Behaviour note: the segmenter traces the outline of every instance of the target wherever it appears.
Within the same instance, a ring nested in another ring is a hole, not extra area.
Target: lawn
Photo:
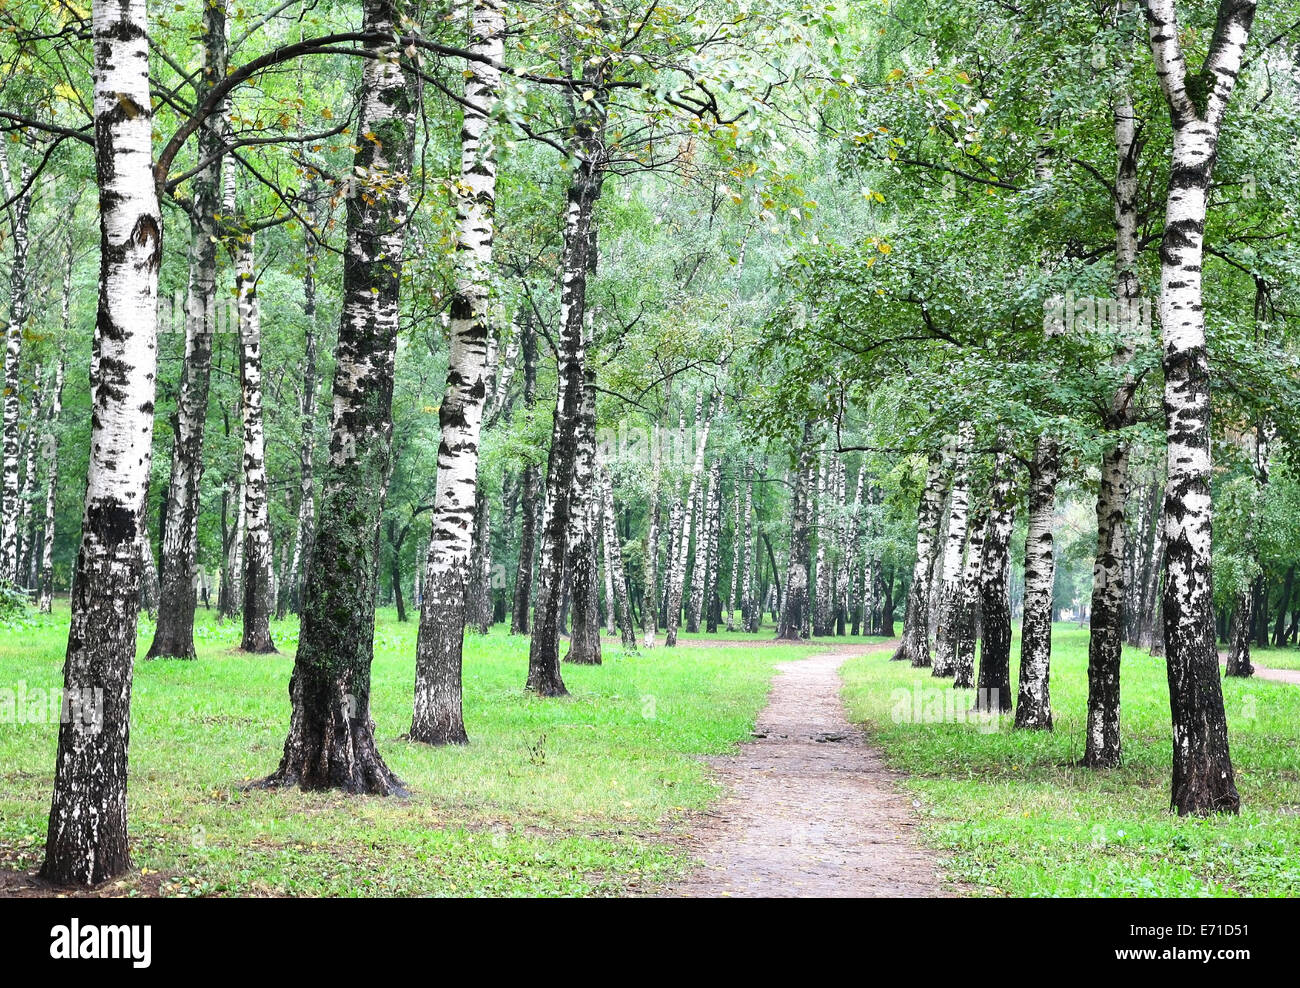
[[[1280,648],[1275,647],[1261,648],[1252,645],[1251,652],[1252,661],[1264,667],[1287,670],[1300,670],[1300,648],[1288,645]]]
[[[1082,754],[1086,705],[1087,632],[1063,623],[1054,630],[1051,692],[1057,727],[1052,733],[1012,731],[1007,717],[995,733],[976,723],[908,723],[899,713],[916,708],[913,690],[936,686],[928,673],[874,654],[852,660],[844,667],[844,695],[854,720],[863,723],[895,767],[911,776],[905,782],[923,818],[924,839],[946,852],[950,875],[977,893],[1034,896],[1294,896],[1300,893],[1300,686],[1254,680],[1224,682],[1232,754],[1243,805],[1240,816],[1203,820],[1178,818],[1168,812],[1171,738],[1165,663],[1136,650],[1125,650],[1122,670],[1123,768],[1101,774],[1074,765]]]
[[[406,800],[242,788],[278,765],[289,715],[287,691],[297,620],[272,627],[283,655],[258,657],[237,653],[238,625],[219,626],[202,610],[196,630],[199,660],[137,661],[132,709],[130,814],[135,872],[114,888],[124,894],[147,890],[178,895],[618,895],[654,891],[689,867],[688,857],[664,834],[718,795],[699,756],[727,752],[749,734],[776,663],[816,652],[815,646],[689,646],[628,656],[610,644],[603,667],[563,667],[572,698],[544,701],[523,693],[528,642],[500,631],[468,638],[465,663],[465,710],[471,745],[439,750],[401,740],[410,720],[416,626],[381,610],[374,668],[374,712],[381,753],[414,794]],[[31,867],[40,861],[53,776],[56,724],[0,724],[0,867]],[[0,632],[1,686],[59,687],[67,626],[66,604],[53,615]],[[141,654],[151,640],[152,628],[142,619]]]

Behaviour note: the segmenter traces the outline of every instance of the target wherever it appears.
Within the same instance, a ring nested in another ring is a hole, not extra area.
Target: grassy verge
[[[945,696],[924,692],[935,685],[927,670],[914,670],[878,654],[852,660],[844,669],[844,694],[854,720],[864,722],[893,765],[911,776],[907,782],[924,818],[926,839],[947,852],[949,872],[979,893],[1031,896],[1295,896],[1300,890],[1300,686],[1252,680],[1224,682],[1232,754],[1243,803],[1242,815],[1208,820],[1180,819],[1168,812],[1171,736],[1164,662],[1132,649],[1124,653],[1122,681],[1123,768],[1101,774],[1073,765],[1082,753],[1086,705],[1087,631],[1058,624],[1053,639],[1052,699],[1056,718],[1055,732],[1012,732],[1008,717],[994,734],[973,723],[914,723],[918,689],[922,711]],[[957,709],[970,706],[963,696]]]
[[[1251,656],[1253,661],[1267,668],[1290,670],[1300,670],[1300,648],[1293,646],[1261,648],[1253,646],[1251,650]]]
[[[501,632],[468,638],[465,665],[465,713],[472,743],[461,749],[433,749],[404,742],[413,690],[415,625],[381,611],[374,668],[374,713],[382,756],[414,792],[407,800],[244,790],[241,784],[272,772],[280,757],[289,714],[287,693],[297,622],[276,623],[273,630],[283,655],[257,658],[236,652],[237,626],[219,626],[203,611],[197,629],[199,662],[137,662],[132,710],[130,816],[135,872],[114,890],[122,894],[156,889],[165,894],[398,895],[625,894],[654,888],[684,871],[686,858],[660,837],[662,831],[716,796],[699,755],[726,752],[747,735],[763,703],[775,663],[815,652],[816,647],[681,647],[625,656],[611,646],[604,667],[564,667],[572,698],[543,701],[523,694],[528,642]],[[32,867],[41,858],[58,729],[53,723],[0,724],[0,859],[5,867]],[[59,687],[68,618],[65,610],[0,634],[0,687]],[[141,627],[142,652],[153,630]]]

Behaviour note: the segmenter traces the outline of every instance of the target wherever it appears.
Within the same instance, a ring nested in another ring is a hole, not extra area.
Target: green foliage
[[[30,602],[26,592],[5,581],[0,581],[0,628],[12,628],[30,614]]]

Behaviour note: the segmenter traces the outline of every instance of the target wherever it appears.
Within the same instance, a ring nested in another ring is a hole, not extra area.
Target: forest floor
[[[935,896],[951,894],[952,888],[940,879],[937,857],[917,844],[915,808],[898,788],[898,776],[886,767],[880,755],[847,720],[840,696],[839,668],[850,658],[892,650],[892,642],[872,645],[839,645],[811,657],[779,665],[767,706],[759,717],[753,740],[742,745],[738,753],[710,759],[717,779],[728,787],[728,797],[703,815],[703,824],[685,839],[702,866],[673,888],[671,894],[695,897],[869,897]]]
[[[977,894],[1032,896],[1297,896],[1300,889],[1300,688],[1260,677],[1222,681],[1232,757],[1242,804],[1240,815],[1207,819],[1179,818],[1169,812],[1171,734],[1165,662],[1128,647],[1122,656],[1122,767],[1101,773],[1081,767],[1087,695],[1087,630],[1059,623],[1053,633],[1051,695],[1056,727],[1052,732],[1013,731],[1009,716],[992,725],[965,717],[973,694],[877,652],[849,660],[843,668],[847,706],[918,805],[921,838],[943,853],[947,878],[969,885]],[[1011,683],[1018,682],[1019,638],[1013,643]],[[1259,656],[1266,665],[1274,651]]]
[[[753,647],[770,629],[750,641],[708,642],[686,634],[679,645],[627,655],[608,641],[603,667],[563,666],[571,697],[546,701],[524,693],[528,642],[498,626],[491,634],[466,636],[465,711],[470,745],[438,750],[402,740],[411,718],[416,622],[399,623],[391,609],[381,609],[376,634],[372,705],[380,753],[413,793],[407,800],[246,788],[278,766],[288,722],[288,683],[298,631],[296,619],[272,624],[278,655],[254,656],[237,651],[238,623],[218,624],[207,610],[198,614],[198,662],[137,660],[133,687],[129,808],[134,871],[96,893],[110,896],[653,895],[691,870],[691,854],[672,838],[722,794],[704,759],[733,751],[750,736],[778,663],[819,652],[819,644]],[[67,602],[59,600],[56,613],[0,629],[0,690],[26,694],[20,723],[0,723],[0,895],[51,894],[33,878],[44,845],[58,728],[39,696],[60,685],[68,624]],[[141,619],[140,656],[153,636],[150,622]]]
[[[731,894],[814,894],[831,890],[826,877],[836,871],[865,894],[875,881],[896,881],[892,892],[962,890],[989,895],[1300,895],[1300,688],[1260,677],[1223,683],[1241,815],[1208,820],[1180,819],[1168,813],[1170,730],[1164,661],[1126,648],[1123,660],[1123,767],[1099,773],[1080,768],[1086,695],[1087,633],[1068,624],[1055,628],[1052,679],[1054,732],[1019,732],[961,717],[971,697],[854,639],[757,647],[772,631],[732,642],[685,634],[679,647],[627,655],[609,641],[603,667],[563,666],[570,698],[543,701],[522,691],[528,641],[500,630],[466,638],[465,709],[471,745],[437,750],[402,740],[410,721],[416,625],[380,611],[373,672],[373,709],[380,752],[414,794],[405,800],[245,788],[278,765],[288,720],[288,682],[298,627],[293,620],[272,625],[281,654],[255,657],[237,651],[239,627],[200,613],[197,662],[138,661],[132,703],[130,816],[134,872],[97,892],[102,895],[657,895],[720,880],[708,849],[722,848],[731,827],[754,826],[750,836],[778,848],[791,819],[808,826],[787,845],[800,861],[794,872],[764,872],[758,863]],[[54,614],[0,629],[0,714],[14,722],[16,691],[27,694],[16,723],[0,722],[0,895],[50,894],[33,879],[44,843],[58,729],[38,696],[60,685],[69,613],[63,601]],[[907,846],[893,880],[856,867],[864,854],[888,857]],[[750,791],[749,817],[727,806],[725,782]],[[715,844],[681,839],[703,821]],[[838,674],[848,714],[849,727],[835,698]],[[1258,658],[1269,667],[1285,650],[1267,650]],[[779,777],[768,772],[780,760],[792,770]],[[153,629],[142,620],[142,652]],[[931,851],[915,851],[912,833]]]

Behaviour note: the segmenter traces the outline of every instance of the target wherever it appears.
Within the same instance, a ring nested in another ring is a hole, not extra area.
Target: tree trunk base
[[[991,687],[981,687],[976,690],[974,702],[971,709],[975,712],[994,714],[1006,714],[1011,712],[1012,704],[1009,688]]]
[[[356,702],[341,689],[333,696],[313,695],[308,703],[297,670],[291,685],[294,713],[280,766],[272,775],[251,784],[249,788],[277,788],[297,786],[306,791],[335,790],[357,795],[408,796],[409,792],[401,781],[384,763],[375,745],[373,721],[365,708],[355,714],[349,710]]]
[[[1050,710],[1044,711],[1039,711],[1027,708],[1022,705],[1016,709],[1015,730],[1039,730],[1051,732],[1054,728],[1053,718]]]
[[[540,697],[547,698],[555,698],[569,696],[568,691],[559,675],[538,675],[530,674],[525,686],[526,690]]]
[[[461,746],[469,744],[469,739],[463,723],[448,723],[435,725],[424,725],[417,731],[415,726],[405,738],[412,742],[438,747],[447,746]]]
[[[187,643],[182,637],[165,637],[157,633],[145,657],[146,660],[161,659],[196,660],[197,654],[191,638]]]
[[[1240,799],[1230,771],[1225,779],[1219,772],[1205,773],[1204,778],[1193,783],[1187,780],[1176,783],[1172,793],[1170,810],[1181,816],[1192,816],[1205,817],[1222,814],[1237,815],[1240,809]]]
[[[405,797],[411,795],[399,778],[384,764],[374,745],[372,730],[352,729],[350,740],[339,745],[325,738],[314,739],[314,743],[298,745],[292,754],[287,751],[279,769],[271,775],[253,783],[248,787],[267,789],[298,787],[306,791],[339,790],[349,794]],[[286,747],[295,743],[291,738]]]
[[[1094,770],[1106,770],[1120,768],[1122,763],[1121,752],[1117,750],[1105,750],[1097,752],[1087,752],[1078,764],[1083,767]]]

